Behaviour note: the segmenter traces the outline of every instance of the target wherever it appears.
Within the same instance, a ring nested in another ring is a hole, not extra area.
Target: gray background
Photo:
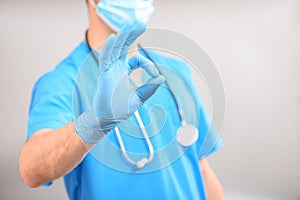
[[[222,182],[228,199],[273,199],[296,200],[300,198],[300,88],[300,55],[300,2],[295,0],[254,0],[250,1],[234,0],[207,0],[195,1],[161,0],[156,2],[156,11],[150,22],[150,26],[173,29],[189,37],[203,47],[215,63],[222,77],[226,95],[226,117],[222,134],[225,145],[221,151],[210,157],[210,163]],[[18,156],[26,134],[27,112],[30,99],[32,86],[38,77],[55,66],[62,59],[82,40],[88,23],[86,9],[84,0],[70,1],[66,0],[54,1],[17,1],[0,1],[0,51],[1,65],[0,69],[1,111],[0,121],[2,132],[0,151],[1,160],[0,175],[0,199],[67,199],[61,179],[50,188],[29,189],[22,182],[19,176],[17,165]]]

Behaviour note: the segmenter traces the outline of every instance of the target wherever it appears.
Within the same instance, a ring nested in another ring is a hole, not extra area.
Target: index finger
[[[120,55],[127,55],[128,52],[130,47],[136,40],[136,39],[146,31],[146,24],[140,23],[136,24],[131,28],[133,29],[130,33],[126,39],[126,41],[125,41],[122,49]]]

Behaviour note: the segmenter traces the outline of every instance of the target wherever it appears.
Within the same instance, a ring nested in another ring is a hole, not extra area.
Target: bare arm
[[[199,164],[202,171],[204,182],[206,190],[206,195],[207,193],[208,200],[224,200],[225,198],[223,189],[217,177],[213,171],[210,167],[206,159],[202,159],[204,160],[200,160]]]
[[[70,171],[80,163],[85,156],[92,145],[84,145],[83,141],[80,138],[76,133],[74,129],[74,124],[73,122],[55,130],[42,130],[38,131],[31,136],[29,140],[25,143],[21,151],[19,159],[19,167],[20,173],[25,183],[30,187],[36,187],[44,183],[47,183],[64,175]]]

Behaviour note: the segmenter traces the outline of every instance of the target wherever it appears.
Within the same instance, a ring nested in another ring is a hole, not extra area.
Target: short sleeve
[[[69,73],[72,73],[71,68],[67,63],[63,63],[52,71],[47,73],[40,78],[35,84],[33,88],[31,101],[29,111],[27,139],[34,133],[39,130],[48,128],[51,129],[56,129],[74,120],[72,112],[72,94],[74,85],[73,76]]]
[[[198,157],[199,159],[203,159],[215,152],[221,148],[223,144],[223,140],[221,138],[219,131],[217,131],[213,124],[204,107],[202,103],[200,101],[199,112],[199,120],[198,125],[199,137],[197,143],[198,153]]]
[[[184,82],[185,87],[180,87],[179,81],[176,82],[176,88],[174,85],[173,87],[181,90],[182,91],[176,94],[184,93],[187,95],[180,95],[184,97],[181,101],[182,103],[182,108],[185,109],[187,114],[186,117],[191,117],[191,122],[197,124],[198,131],[199,133],[197,142],[196,147],[198,155],[198,159],[202,159],[210,155],[215,152],[222,147],[223,143],[222,139],[221,139],[219,131],[215,128],[211,119],[206,110],[196,86],[196,83],[193,77],[192,72],[189,65],[185,62],[181,60],[175,60],[173,59],[171,63],[170,67],[174,68],[174,72],[180,75],[182,82]],[[193,115],[196,117],[192,118],[194,111],[193,109],[199,111]],[[193,104],[197,105],[195,108]],[[174,80],[173,78],[169,80]]]
[[[195,100],[195,101],[197,105],[198,115],[197,119],[198,123],[198,130],[199,134],[198,136],[197,145],[198,159],[203,159],[220,149],[222,147],[223,143],[219,132],[215,127],[212,120],[207,111],[202,101],[202,99],[199,93],[195,84],[195,81],[192,75],[192,73],[190,69],[185,62],[182,66],[186,65],[185,69],[185,73],[184,76],[186,81],[187,79],[187,84],[191,94]]]
[[[215,152],[223,146],[223,142],[218,131],[214,126],[212,121],[202,102],[201,97],[197,89],[195,80],[194,80],[190,66],[185,62],[181,60],[175,60],[173,59],[171,63],[170,67],[172,67],[176,73],[180,76],[183,83],[184,83],[185,87],[181,87],[178,80],[176,84],[176,88],[175,85],[172,87],[182,90],[178,94],[183,93],[186,95],[180,95],[185,98],[181,99],[182,104],[182,108],[185,109],[187,114],[186,117],[191,117],[190,121],[196,125],[199,133],[197,142],[196,147],[198,155],[198,159],[202,159],[210,155]],[[195,112],[193,109],[197,110],[196,114],[191,114]],[[173,77],[169,80],[175,80]],[[192,105],[196,105],[195,107]]]

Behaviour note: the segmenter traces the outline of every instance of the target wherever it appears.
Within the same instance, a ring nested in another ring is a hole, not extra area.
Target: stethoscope
[[[165,84],[169,90],[174,100],[180,117],[181,125],[178,129],[176,135],[176,139],[178,143],[185,147],[191,146],[193,144],[197,141],[199,133],[197,128],[192,124],[189,123],[184,119],[182,110],[179,106],[178,100],[177,100],[175,95],[171,89],[169,84],[166,79]],[[137,161],[132,160],[128,155],[122,138],[119,129],[117,125],[114,129],[122,152],[122,153],[126,160],[131,164],[138,168],[142,168],[153,160],[154,156],[154,149],[146,129],[137,109],[134,113],[134,115],[137,121],[141,131],[148,146],[149,154],[148,158],[145,157]],[[157,69],[160,75],[163,75],[161,71],[154,60],[150,56],[140,44],[138,46],[149,60],[153,62]],[[85,37],[88,47],[89,51],[90,51],[96,63],[98,63],[98,59],[90,46],[86,31]]]

